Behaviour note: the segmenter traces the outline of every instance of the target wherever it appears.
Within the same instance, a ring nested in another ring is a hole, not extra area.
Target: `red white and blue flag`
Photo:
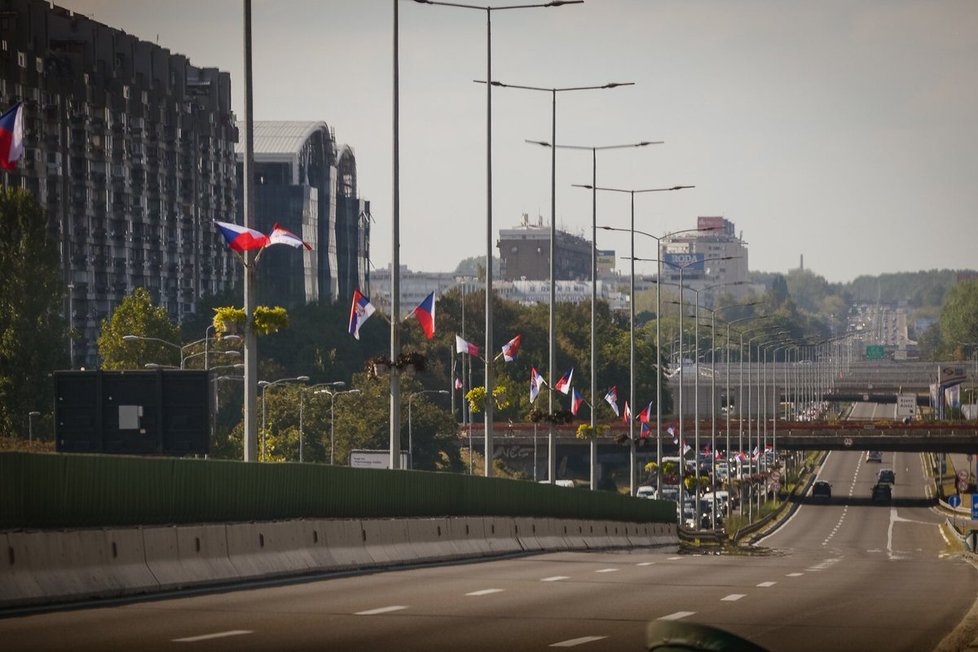
[[[557,382],[554,387],[554,389],[561,392],[566,395],[570,393],[573,374],[574,370],[573,368],[564,374]]]
[[[431,292],[413,311],[413,315],[417,318],[427,339],[432,339],[435,332],[435,301],[434,292]]]
[[[359,289],[355,289],[351,309],[349,325],[348,329],[349,333],[359,340],[359,331],[364,322],[375,312],[375,307],[370,303],[369,299],[362,294]]]
[[[649,424],[646,422],[642,422],[640,430],[640,438],[645,439],[649,438],[651,434],[651,430]]]
[[[216,224],[232,250],[242,252],[257,249],[261,249],[269,243],[269,238],[260,232],[256,230],[230,223],[215,221]]]
[[[0,116],[0,167],[7,169],[15,169],[17,160],[23,157],[24,149],[24,129],[23,106],[22,102],[18,102]]]
[[[545,385],[545,380],[539,372],[534,368],[531,368],[530,389],[530,402],[533,403],[539,394],[541,386]]]
[[[456,349],[457,353],[463,353],[478,356],[479,354],[479,348],[475,345],[468,342],[461,338],[460,336],[456,335]]]
[[[506,362],[511,362],[517,358],[519,345],[521,340],[521,335],[519,334],[502,346],[502,354]]]
[[[627,398],[624,402],[623,422],[627,424],[630,420],[631,415],[628,400],[627,402]]]
[[[462,382],[460,378],[456,377],[454,387],[455,385],[455,389],[459,389],[459,390],[463,388],[463,386]]]
[[[652,411],[652,404],[651,402],[639,413],[638,417],[637,417],[640,423],[646,424],[649,422]]]
[[[611,407],[617,417],[620,413],[617,401],[618,399],[616,386],[612,386],[608,391],[604,399]]]
[[[577,415],[581,405],[583,402],[583,396],[579,390],[573,388],[572,392],[572,396],[571,409],[572,415],[576,416]]]
[[[282,244],[296,248],[300,248],[304,247],[308,250],[312,250],[312,246],[305,242],[300,237],[289,231],[281,227],[276,222],[272,231],[268,237],[268,245]]]

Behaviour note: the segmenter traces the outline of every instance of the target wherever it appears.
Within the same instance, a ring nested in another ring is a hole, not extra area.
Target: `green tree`
[[[46,217],[33,196],[21,188],[0,188],[0,277],[4,280],[0,287],[0,434],[9,435],[28,432],[27,414],[33,410],[49,415],[54,388],[48,374],[67,361],[66,345],[67,328],[59,313],[65,294],[65,286],[61,278],[57,246],[48,238]]]
[[[141,369],[146,362],[176,366],[180,365],[180,350],[163,342],[180,345],[180,331],[178,326],[172,322],[164,308],[153,303],[150,293],[146,288],[135,288],[114,310],[111,317],[103,320],[97,343],[103,369]],[[127,335],[134,335],[151,339],[135,341],[126,341],[122,338]]]
[[[966,345],[978,343],[978,280],[962,281],[954,286],[948,293],[940,317],[940,328],[941,338],[947,349],[947,353],[959,359],[965,356]]]

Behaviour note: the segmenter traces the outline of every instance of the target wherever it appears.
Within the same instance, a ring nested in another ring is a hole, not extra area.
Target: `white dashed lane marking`
[[[621,569],[615,568],[606,568],[602,569],[599,569],[594,572],[598,573],[606,573],[617,572]]]
[[[697,612],[684,611],[680,611],[664,616],[660,617],[659,620],[679,620],[693,615]]]
[[[721,601],[737,601],[747,596],[744,594],[731,594],[721,599]]]
[[[392,606],[384,607],[365,611],[357,612],[353,615],[364,615],[362,616],[376,615],[393,612],[409,608],[407,606],[397,605]]]
[[[543,578],[539,581],[544,582],[553,582],[565,580],[570,579],[569,576],[553,576],[551,577]]]
[[[551,644],[549,647],[573,647],[600,640],[607,638],[606,636],[588,636],[577,638]]]
[[[172,639],[172,642],[186,643],[190,643],[211,640],[221,638],[251,634],[253,631],[249,630],[230,630],[228,631],[176,639]]]
[[[775,585],[777,583],[774,581],[768,581],[757,584],[757,587],[762,588],[768,588]]]
[[[466,593],[466,596],[482,596],[502,592],[504,589],[492,588],[491,589],[487,589]]]

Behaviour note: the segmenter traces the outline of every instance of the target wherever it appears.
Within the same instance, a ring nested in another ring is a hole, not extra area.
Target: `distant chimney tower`
[[[804,271],[804,256],[802,253],[800,256],[800,270],[803,271]]]

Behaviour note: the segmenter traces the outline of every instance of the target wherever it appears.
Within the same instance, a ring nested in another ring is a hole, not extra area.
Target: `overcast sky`
[[[635,87],[558,94],[557,144],[597,146],[664,140],[664,145],[598,153],[597,185],[636,189],[688,184],[696,189],[636,197],[636,228],[658,235],[695,226],[696,216],[725,216],[748,243],[751,270],[786,273],[804,257],[804,266],[834,282],[898,271],[978,268],[978,2],[943,0],[589,0],[577,6],[492,12],[493,79],[512,84],[559,88],[634,81]],[[461,258],[486,255],[485,87],[486,57],[486,12],[400,2],[401,262],[414,270],[451,271]],[[392,0],[257,0],[253,3],[254,119],[325,121],[356,152],[360,195],[372,205],[371,258],[376,267],[391,261],[392,151]],[[190,57],[192,64],[231,72],[236,117],[243,118],[242,1],[231,0],[61,0],[60,5]],[[550,154],[524,139],[551,140],[551,94],[496,88],[493,93],[493,245],[500,229],[517,225],[523,212],[550,223]],[[557,158],[557,227],[590,237],[591,194],[570,184],[591,182],[591,152],[561,150]],[[606,193],[598,196],[597,223],[628,228],[629,196]],[[628,255],[628,236],[599,231],[598,246]],[[655,257],[654,241],[640,237],[638,256]]]

